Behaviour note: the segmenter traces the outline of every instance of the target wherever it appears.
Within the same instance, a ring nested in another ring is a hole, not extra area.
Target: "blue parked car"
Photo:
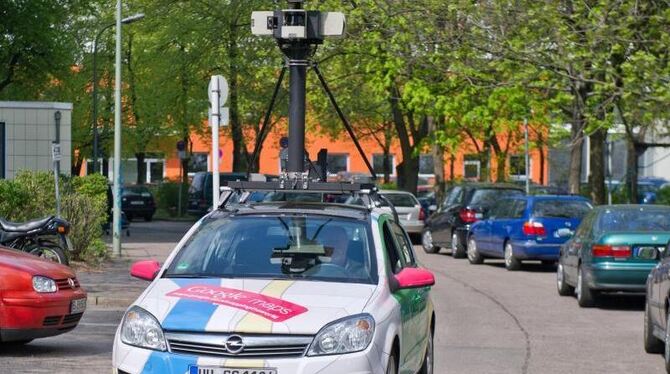
[[[518,270],[523,260],[540,260],[546,264],[554,263],[559,259],[560,246],[570,238],[583,218],[593,207],[587,199],[577,196],[546,196],[520,196],[501,199],[490,211],[485,213],[485,217],[473,225],[469,231],[467,253],[469,262],[473,264],[482,264],[486,258],[504,258],[507,270]]]

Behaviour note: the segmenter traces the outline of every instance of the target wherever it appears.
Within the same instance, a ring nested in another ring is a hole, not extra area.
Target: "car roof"
[[[226,216],[232,213],[238,215],[265,215],[288,214],[308,214],[366,220],[373,211],[364,206],[349,204],[327,203],[293,202],[261,202],[256,203],[233,206],[228,207],[227,211],[221,211],[215,214],[221,214]]]
[[[580,195],[569,195],[549,194],[544,195],[529,195],[521,197],[515,197],[518,198],[526,198],[530,200],[567,200],[577,200],[589,202],[590,200]]]
[[[665,211],[670,210],[670,206],[663,205],[643,204],[616,204],[614,205],[604,205],[598,206],[594,209],[599,211],[608,210],[629,210],[634,209],[655,210],[663,210]]]
[[[410,192],[399,190],[380,190],[379,193],[382,194],[406,194],[414,196],[415,195]]]

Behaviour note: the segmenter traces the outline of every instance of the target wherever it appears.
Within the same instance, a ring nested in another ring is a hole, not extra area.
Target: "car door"
[[[578,228],[573,238],[568,241],[565,246],[564,261],[565,274],[569,284],[576,284],[577,278],[578,266],[583,246],[588,245],[589,238],[592,234],[593,226],[597,216],[596,212],[592,212],[587,215]]]
[[[442,246],[448,245],[451,241],[451,233],[454,222],[462,203],[464,195],[464,188],[460,186],[455,186],[450,190],[435,216],[431,217],[431,224],[430,224],[434,242]]]
[[[498,217],[493,221],[492,232],[489,243],[491,255],[498,257],[504,257],[504,243],[508,236],[508,232],[510,231],[514,213],[517,207],[518,201],[517,199],[504,199],[499,202],[500,207],[498,211]]]
[[[412,335],[410,341],[413,346],[409,353],[411,357],[407,362],[412,369],[412,373],[418,371],[424,357],[423,353],[427,342],[427,335],[429,327],[428,302],[429,287],[410,290],[412,294],[410,299],[411,321],[410,326]],[[390,222],[390,224],[401,260],[405,267],[416,267],[417,265],[415,258],[411,241],[405,230],[399,225],[394,222]]]
[[[475,237],[479,253],[485,254],[490,253],[492,250],[491,242],[493,233],[493,229],[494,223],[503,212],[506,207],[502,202],[494,205],[488,212],[484,213],[486,217],[482,222],[475,224],[472,230]]]
[[[647,296],[650,301],[650,306],[652,306],[652,317],[656,325],[661,326],[667,329],[666,323],[665,306],[665,302],[670,294],[670,243],[662,253],[662,259],[652,273],[653,277],[651,287],[652,288],[651,293]]]

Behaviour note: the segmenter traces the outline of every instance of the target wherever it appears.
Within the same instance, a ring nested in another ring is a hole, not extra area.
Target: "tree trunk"
[[[605,181],[605,165],[604,150],[607,134],[607,130],[602,128],[593,132],[589,137],[590,143],[590,176],[589,180],[591,188],[591,194],[592,200],[595,204],[600,205],[606,204],[607,200],[606,196]]]
[[[73,176],[80,176],[81,174],[81,170],[83,163],[83,158],[79,157],[74,163],[71,168],[71,172]],[[91,170],[87,170],[87,174],[92,174]]]
[[[136,152],[135,155],[137,162],[137,178],[136,182],[138,185],[142,185],[146,183],[146,165],[145,158],[146,154],[143,152]]]
[[[626,136],[627,154],[627,168],[626,183],[627,201],[631,204],[638,204],[638,188],[637,184],[638,178],[638,161],[639,155],[638,148],[636,145],[636,139]]]
[[[544,139],[543,135],[541,131],[537,131],[537,146],[539,154],[540,170],[540,177],[539,181],[541,185],[545,185],[545,162],[544,143]]]
[[[450,181],[452,181],[453,182],[455,178],[455,155],[452,153],[451,152],[450,159]]]
[[[233,144],[232,166],[234,172],[247,172],[247,151],[243,131],[243,124],[240,119],[238,102],[239,86],[238,57],[238,47],[237,43],[238,29],[236,22],[230,22],[230,37],[228,45],[228,57],[229,75],[228,79],[229,85],[229,100],[230,122]]]
[[[392,166],[390,156],[391,158],[390,152],[390,148],[384,146],[383,151],[383,182],[384,184],[388,184],[390,183],[390,179],[392,172]]]
[[[578,115],[573,118],[573,123],[571,127],[570,152],[569,179],[568,183],[569,192],[572,194],[579,194],[580,190],[582,165],[583,149],[582,150],[583,144],[582,123],[583,119],[576,118],[582,116]]]
[[[437,201],[441,201],[443,192],[445,188],[445,179],[444,156],[445,151],[443,146],[436,141],[435,140],[432,147],[432,151],[435,180],[435,184],[437,196]],[[429,131],[432,132],[436,131],[438,127],[442,127],[443,122],[444,118],[439,118],[438,121],[440,123],[435,123],[434,119],[429,118]]]

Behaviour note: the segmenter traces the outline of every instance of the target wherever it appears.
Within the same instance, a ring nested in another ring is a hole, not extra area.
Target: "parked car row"
[[[445,200],[436,213],[427,219],[422,235],[422,246],[427,253],[437,253],[443,248],[450,248],[453,256],[457,258],[466,257],[471,264],[478,265],[489,259],[503,259],[507,270],[519,270],[525,260],[540,261],[544,264],[556,264],[556,279],[557,291],[560,296],[575,296],[579,307],[596,306],[600,298],[609,293],[646,293],[644,320],[644,347],[648,353],[664,353],[667,370],[670,374],[670,206],[654,205],[617,205],[593,207],[587,199],[579,196],[526,196],[520,189],[506,185],[473,184],[453,187],[447,191]]]

